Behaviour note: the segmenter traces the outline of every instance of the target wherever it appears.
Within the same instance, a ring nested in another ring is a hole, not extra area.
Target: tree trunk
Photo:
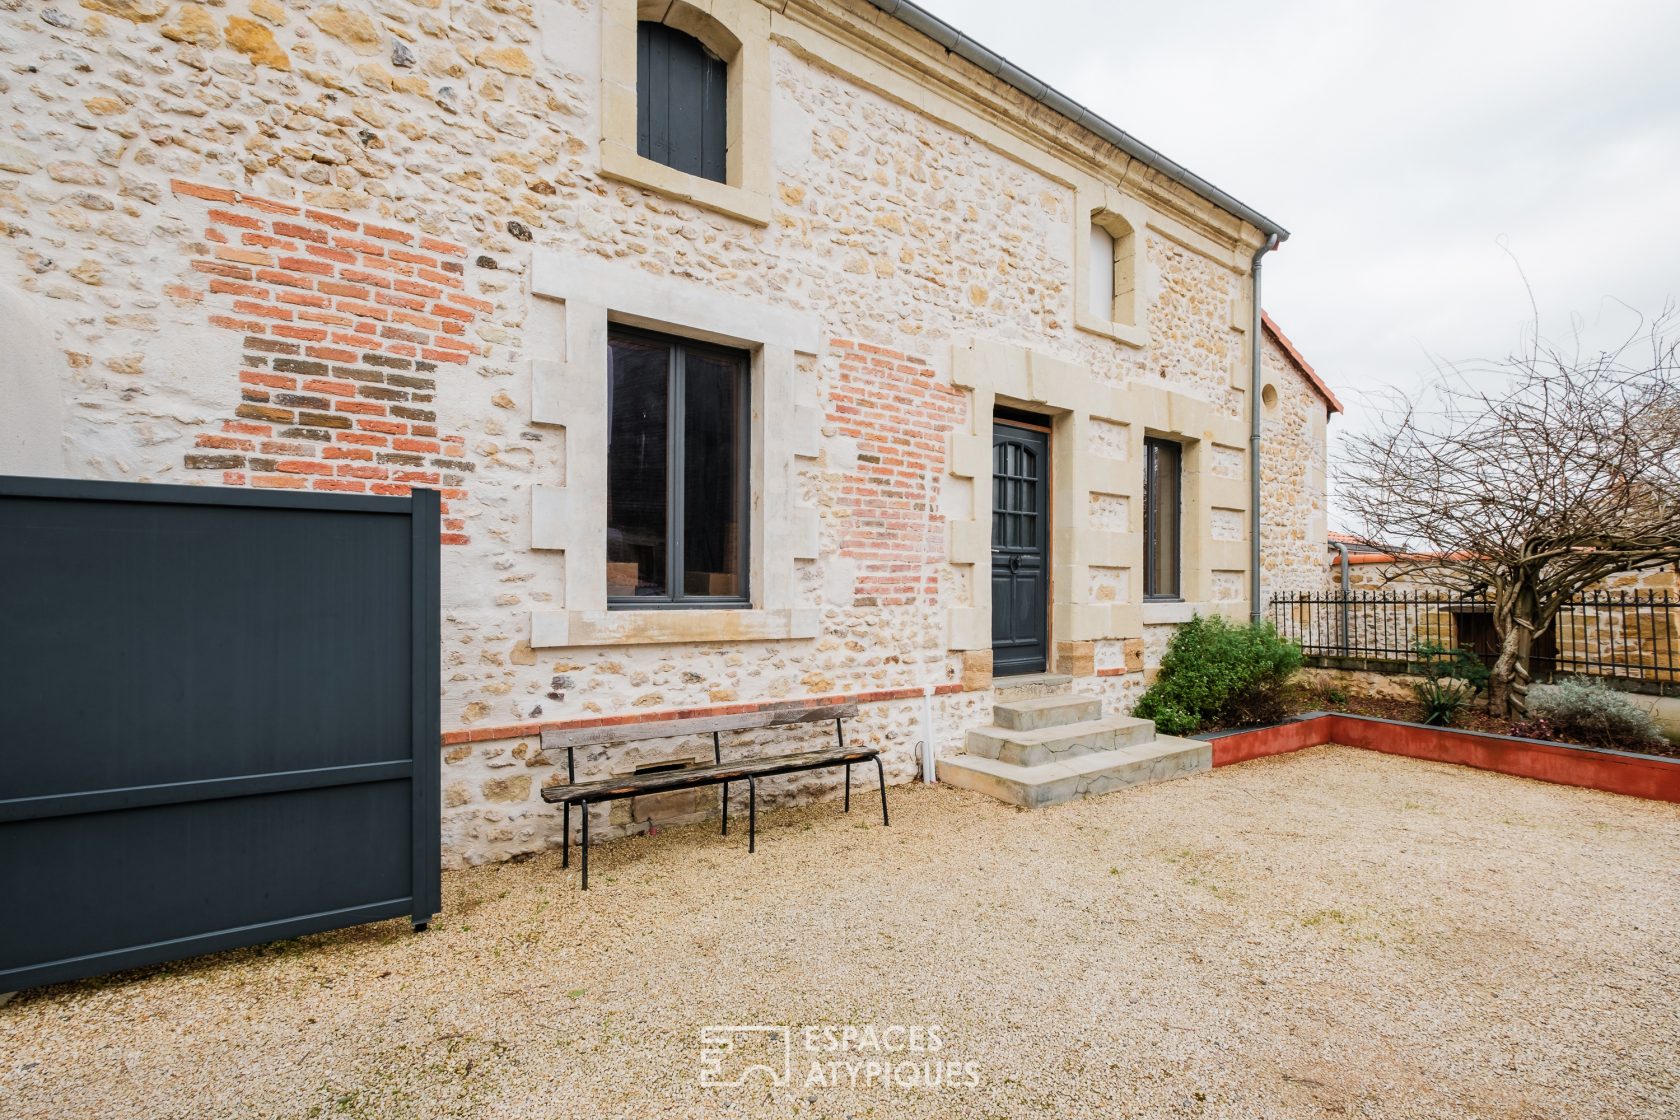
[[[1494,716],[1515,720],[1526,717],[1526,695],[1530,674],[1530,656],[1536,631],[1532,620],[1537,616],[1537,597],[1532,590],[1525,587],[1515,592],[1510,619],[1501,629],[1499,654],[1489,674],[1489,712]]]
[[[1490,671],[1488,707],[1491,715],[1508,719],[1519,719],[1523,717],[1526,707],[1523,696],[1526,691],[1526,678],[1528,655],[1532,640],[1530,632],[1522,625],[1514,625],[1504,634],[1499,654]]]

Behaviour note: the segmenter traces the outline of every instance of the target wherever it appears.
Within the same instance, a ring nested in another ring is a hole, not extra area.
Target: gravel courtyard
[[[1680,1108],[1680,808],[1336,747],[1328,747],[1030,814],[951,788],[893,790],[893,825],[830,805],[768,813],[751,859],[742,837],[689,828],[600,846],[587,896],[554,855],[445,875],[445,915],[422,936],[393,922],[22,995],[0,1009],[0,1116],[417,1117],[1075,1117],[1675,1117]],[[796,1031],[789,1086],[701,1087],[700,1028],[711,1023],[858,1027],[851,1050],[810,1052]],[[921,1048],[868,1050],[869,1038]],[[899,1072],[870,1078],[871,1060]]]

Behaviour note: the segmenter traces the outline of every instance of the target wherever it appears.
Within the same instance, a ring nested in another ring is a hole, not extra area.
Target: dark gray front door
[[[1043,672],[1047,668],[1049,433],[1000,420],[994,424],[994,461],[992,531],[992,637],[995,676]]]

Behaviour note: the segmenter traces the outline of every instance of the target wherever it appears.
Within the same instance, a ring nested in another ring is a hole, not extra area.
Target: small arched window
[[[658,22],[642,21],[638,24],[637,53],[637,154],[685,173],[724,183],[727,175],[727,63],[693,37]]]
[[[1090,313],[1099,320],[1129,325],[1136,323],[1136,240],[1131,226],[1119,214],[1105,210],[1094,212],[1091,218],[1089,259],[1090,273],[1088,288]]]

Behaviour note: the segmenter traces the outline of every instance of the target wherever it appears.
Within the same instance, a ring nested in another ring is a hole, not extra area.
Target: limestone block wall
[[[711,7],[709,17],[761,28],[752,46],[769,104],[752,136],[769,178],[762,209],[643,183],[609,153],[610,19],[595,0],[357,2],[70,0],[0,6],[0,296],[41,324],[29,369],[59,451],[32,461],[77,477],[383,492],[436,485],[449,505],[443,575],[445,852],[453,863],[501,858],[557,843],[559,822],[536,792],[558,772],[536,747],[542,725],[839,696],[864,698],[857,733],[885,744],[893,781],[915,776],[919,741],[952,751],[989,704],[988,682],[953,641],[951,620],[980,595],[971,568],[951,562],[951,523],[974,517],[975,482],[950,470],[951,438],[975,419],[975,394],[954,377],[958,351],[979,341],[1027,350],[1123,403],[1079,428],[1072,461],[1091,475],[1081,512],[1096,541],[1124,538],[1140,525],[1139,433],[1193,413],[1207,513],[1196,529],[1205,601],[1245,611],[1247,268],[1259,232],[1108,150],[901,28],[843,5]],[[662,634],[592,613],[589,411],[566,370],[616,318],[670,325],[719,301],[798,330],[753,342],[757,424],[779,434],[781,452],[755,463],[755,552],[776,560],[781,630],[764,621]],[[1081,687],[1122,710],[1141,684],[1147,649],[1172,623],[1143,617],[1128,561],[1092,553],[1068,628],[1100,614],[1068,653]],[[1075,311],[1076,261],[1094,199],[1122,197],[1136,240],[1136,323],[1123,330],[1082,329]],[[834,775],[790,781],[786,796],[817,795]],[[631,282],[585,286],[592,265]],[[642,827],[630,805],[602,825]],[[709,811],[699,803],[660,810],[670,819]],[[1280,421],[1279,442],[1307,434]]]
[[[1316,592],[1323,588],[1327,551],[1328,419],[1325,400],[1266,330],[1262,332],[1261,583],[1264,598],[1280,592]]]

